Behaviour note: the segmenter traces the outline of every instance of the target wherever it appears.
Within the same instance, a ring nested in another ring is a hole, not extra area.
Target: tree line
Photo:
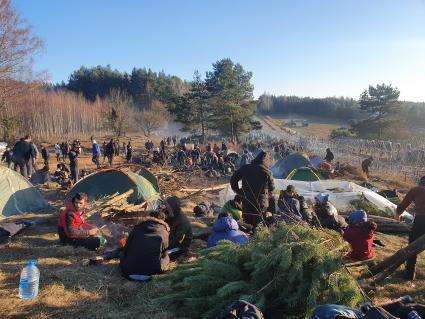
[[[73,92],[80,93],[87,99],[93,102],[99,97],[102,98],[109,96],[110,92],[119,90],[131,99],[134,106],[139,110],[150,109],[154,103],[155,99],[167,104],[172,104],[176,98],[189,90],[191,84],[176,76],[168,75],[163,72],[155,72],[150,69],[142,68],[133,68],[132,73],[121,72],[108,66],[99,66],[88,68],[83,66],[76,70],[71,74],[67,83],[63,82],[52,86],[48,84],[47,88],[54,90],[61,90],[65,89]]]

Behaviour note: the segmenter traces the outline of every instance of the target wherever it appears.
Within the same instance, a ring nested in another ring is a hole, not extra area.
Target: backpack
[[[264,317],[262,313],[259,309],[259,308],[254,305],[243,300],[239,300],[230,305],[228,309],[226,311],[224,316],[219,318],[222,319],[264,319]]]

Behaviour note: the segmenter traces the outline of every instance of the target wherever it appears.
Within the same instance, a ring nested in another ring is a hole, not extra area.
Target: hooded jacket
[[[192,229],[191,224],[188,218],[181,210],[181,206],[180,201],[176,196],[170,197],[166,199],[167,203],[173,211],[174,216],[172,218],[168,218],[166,221],[170,227],[169,244],[170,249],[176,248],[180,248],[183,252],[187,252],[192,241],[193,237]]]
[[[212,247],[216,245],[220,240],[228,240],[238,244],[243,245],[247,243],[248,241],[246,234],[239,230],[237,222],[231,217],[222,217],[215,222],[213,226],[213,233],[208,239],[208,247]]]
[[[351,245],[352,251],[348,255],[348,257],[358,260],[365,260],[373,258],[372,249],[374,236],[374,232],[377,228],[377,224],[369,221],[370,222],[362,222],[354,224],[350,224],[348,228],[346,228],[343,234],[343,238]]]
[[[92,155],[95,156],[100,156],[101,154],[101,152],[99,144],[98,144],[94,142],[92,145]]]
[[[264,161],[265,159],[265,153],[262,151],[252,162],[239,168],[232,176],[230,182],[232,190],[243,198],[243,205],[242,210],[244,217],[247,216],[246,222],[252,224],[248,219],[249,216],[258,215],[266,210],[269,206],[269,197],[274,189],[274,182],[271,171],[268,168]],[[239,187],[239,181],[242,181],[242,188]],[[256,225],[259,221],[254,221],[253,221]]]
[[[167,252],[169,241],[169,233],[170,229],[166,222],[153,217],[146,217],[138,224],[131,231],[127,240],[120,259],[120,265],[123,275],[128,278],[131,275],[152,275],[161,273],[168,270],[169,262],[169,257]]]
[[[59,217],[58,228],[58,233],[60,238],[62,242],[66,242],[73,239],[79,239],[89,237],[89,230],[93,228],[93,226],[87,223],[84,219],[81,211],[76,211],[72,202],[68,202],[65,209],[62,210]]]

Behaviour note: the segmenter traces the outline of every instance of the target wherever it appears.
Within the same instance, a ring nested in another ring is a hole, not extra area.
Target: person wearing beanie
[[[357,260],[367,260],[373,258],[372,247],[373,245],[374,233],[377,228],[377,224],[373,222],[368,221],[366,212],[363,210],[358,210],[353,212],[349,215],[348,222],[348,226],[345,230],[343,234],[343,238],[349,243],[352,249],[347,255],[347,257]]]
[[[243,198],[242,206],[243,218],[244,222],[255,227],[265,218],[263,216],[269,206],[269,199],[275,187],[273,176],[267,165],[268,157],[266,152],[260,151],[256,158],[250,163],[239,168],[232,176],[230,182],[232,190]],[[242,188],[239,187],[239,181],[242,181]]]
[[[181,255],[185,255],[188,253],[191,242],[192,242],[193,236],[191,224],[187,216],[181,210],[181,202],[179,198],[175,196],[172,196],[167,198],[161,206],[161,210],[166,216],[166,223],[170,226],[169,245],[169,250],[177,250],[171,253],[170,256],[171,260],[174,260]]]
[[[402,214],[412,202],[415,204],[415,216],[413,226],[411,231],[409,235],[409,243],[411,243],[420,237],[425,234],[425,175],[419,180],[419,185],[411,189],[406,195],[401,203],[397,207],[395,220],[400,221],[401,214]],[[406,263],[406,271],[405,275],[406,279],[411,280],[415,280],[415,272],[417,256],[408,259]]]

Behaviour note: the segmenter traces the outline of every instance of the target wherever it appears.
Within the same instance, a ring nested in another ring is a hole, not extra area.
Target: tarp
[[[310,159],[309,157],[312,166],[316,168],[318,168],[320,164],[324,161],[321,157],[317,155],[312,155],[314,156],[310,156]]]
[[[329,194],[329,200],[339,211],[347,211],[352,208],[350,202],[363,194],[366,198],[368,200],[375,205],[382,211],[391,211],[394,215],[396,205],[385,198],[374,192],[349,181],[329,180],[325,180],[313,182],[298,181],[290,180],[276,179],[274,180],[277,191],[284,190],[289,185],[294,185],[298,194],[305,197],[308,200],[314,201],[314,197],[318,194],[323,193]],[[234,198],[235,194],[228,184],[220,193],[219,198],[220,202],[223,206],[226,201]]]
[[[121,194],[126,192],[131,189],[135,190],[128,200],[132,203],[138,204],[143,202],[157,199],[160,195],[159,185],[154,175],[139,165],[122,165],[124,166],[101,170],[90,175],[79,181],[66,195],[66,200],[70,200],[76,193],[81,192],[87,193],[90,200],[94,200],[98,198],[112,195],[117,193]]]
[[[305,167],[309,166],[310,164],[309,158],[304,154],[298,153],[294,153],[287,156],[283,159],[276,162],[271,168],[272,173],[274,178],[280,178],[278,179],[286,178],[289,173],[298,168]]]
[[[306,167],[301,167],[303,168],[294,169],[286,178],[287,180],[304,181],[308,182],[319,181],[322,179],[320,175],[320,174],[313,172],[310,168]]]
[[[7,217],[13,215],[31,212],[37,212],[48,208],[48,204],[39,191],[26,179],[18,173],[6,167],[0,166],[0,218]]]

